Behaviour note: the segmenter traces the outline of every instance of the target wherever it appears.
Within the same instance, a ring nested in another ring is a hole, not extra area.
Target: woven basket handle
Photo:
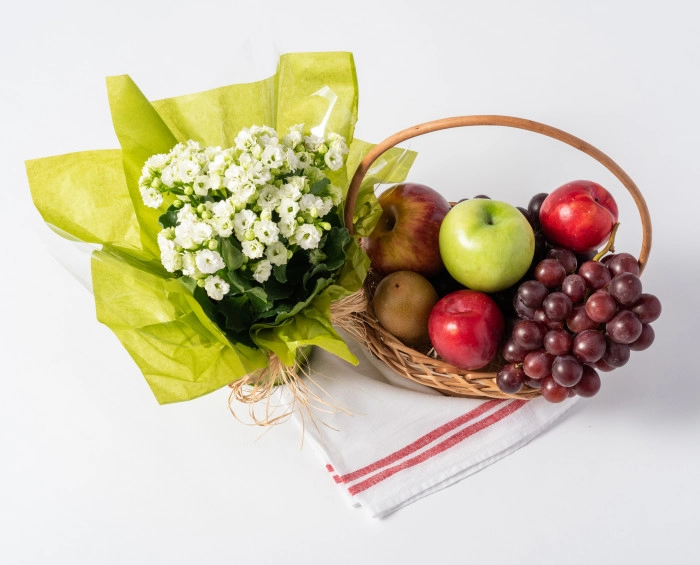
[[[450,128],[481,125],[490,125],[511,127],[530,131],[550,137],[572,146],[593,158],[609,170],[625,187],[634,199],[640,215],[642,227],[642,244],[639,258],[640,272],[644,269],[650,252],[652,239],[651,220],[647,205],[642,194],[631,178],[608,156],[588,143],[564,131],[538,122],[515,117],[496,115],[473,115],[446,118],[428,122],[411,127],[394,134],[378,144],[366,155],[355,172],[349,186],[344,213],[345,224],[352,235],[353,231],[353,217],[358,192],[363,179],[369,169],[376,159],[386,151],[404,141],[431,132]]]

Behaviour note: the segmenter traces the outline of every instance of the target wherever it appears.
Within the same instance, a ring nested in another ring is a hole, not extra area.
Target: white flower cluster
[[[231,290],[226,273],[233,268],[246,271],[259,283],[266,282],[275,266],[285,265],[297,250],[316,250],[324,231],[332,227],[323,218],[341,202],[342,190],[328,182],[324,170],[337,170],[343,166],[348,149],[342,136],[332,133],[325,137],[303,135],[303,125],[292,126],[281,140],[275,130],[266,126],[256,126],[239,131],[232,148],[204,147],[193,141],[178,144],[169,153],[153,155],[145,163],[139,185],[144,204],[155,209],[163,204],[165,194],[175,195],[172,208],[176,213],[176,225],[162,229],[158,236],[162,264],[168,271],[195,279],[213,299],[220,300]],[[220,250],[223,239],[228,239],[242,254],[241,265],[226,265]]]

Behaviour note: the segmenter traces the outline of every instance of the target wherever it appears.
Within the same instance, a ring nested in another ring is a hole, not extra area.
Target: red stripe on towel
[[[500,421],[525,405],[527,401],[521,400],[516,400],[491,415],[468,427],[463,429],[449,437],[435,446],[414,457],[387,469],[361,482],[349,487],[348,490],[352,496],[366,490],[401,471],[421,463],[441,453],[463,441],[472,435]]]
[[[345,483],[354,481],[363,476],[376,471],[386,466],[394,463],[421,449],[451,431],[476,418],[492,409],[498,405],[507,402],[504,400],[491,400],[482,404],[478,407],[462,415],[426,434],[417,440],[381,459],[360,469],[339,477],[336,481]]]

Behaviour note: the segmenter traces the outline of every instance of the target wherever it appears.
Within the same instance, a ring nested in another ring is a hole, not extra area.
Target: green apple
[[[533,229],[525,216],[515,206],[496,200],[478,198],[459,202],[447,214],[442,222],[439,234],[439,246],[441,256],[447,270],[453,278],[468,288],[484,292],[497,292],[515,284],[528,270],[534,257],[535,241]]]

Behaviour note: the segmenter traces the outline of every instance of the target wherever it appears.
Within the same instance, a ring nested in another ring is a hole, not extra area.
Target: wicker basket
[[[541,395],[539,390],[526,387],[516,394],[505,394],[496,385],[497,364],[478,371],[462,370],[428,354],[410,348],[384,329],[377,320],[372,309],[372,297],[376,279],[370,272],[364,287],[367,305],[366,310],[355,313],[356,321],[363,327],[364,343],[368,350],[395,372],[411,380],[439,391],[447,395],[477,398],[512,398],[529,399]],[[491,126],[504,126],[526,130],[553,138],[569,145],[585,153],[603,165],[620,181],[633,197],[640,215],[642,227],[642,245],[638,259],[641,272],[646,264],[651,246],[651,220],[645,200],[632,179],[609,157],[586,142],[559,129],[540,123],[516,117],[493,115],[474,115],[446,118],[417,125],[394,134],[374,147],[359,165],[349,186],[345,211],[345,224],[352,233],[353,216],[358,191],[364,177],[375,160],[387,150],[411,138],[435,131],[451,128],[482,125]]]

